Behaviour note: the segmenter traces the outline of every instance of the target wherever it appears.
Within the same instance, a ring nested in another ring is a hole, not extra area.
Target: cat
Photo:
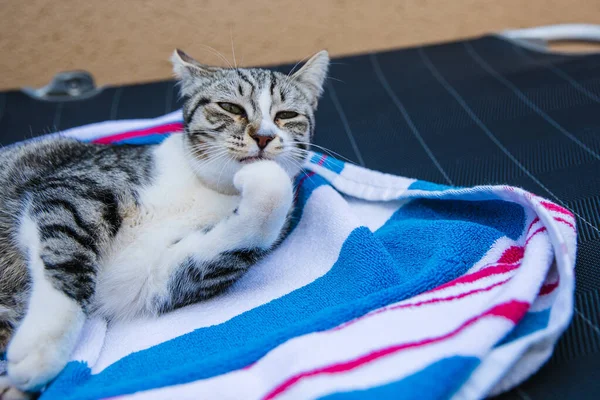
[[[0,349],[6,350],[7,372],[0,392],[6,395],[40,390],[62,370],[73,350],[87,315],[94,314],[113,320],[158,315],[221,293],[285,238],[293,206],[293,178],[299,174],[315,129],[315,113],[330,63],[327,51],[317,53],[290,76],[264,69],[224,68],[203,65],[178,49],[171,58],[185,103],[183,107],[184,133],[172,135],[158,145],[136,146],[113,146],[85,143],[66,138],[42,139],[0,150],[0,323]]]

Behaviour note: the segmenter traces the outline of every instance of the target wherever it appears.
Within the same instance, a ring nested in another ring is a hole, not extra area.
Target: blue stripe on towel
[[[450,399],[468,378],[481,361],[477,357],[454,356],[440,360],[405,378],[391,383],[362,390],[335,393],[319,398],[323,400],[372,400],[401,399],[405,400],[438,399]]]
[[[328,182],[322,177],[311,172],[311,171],[304,170],[296,179],[295,184],[295,199],[294,210],[291,217],[290,228],[289,234],[296,228],[302,216],[304,209],[306,203],[312,194],[314,190],[323,185],[328,185]]]
[[[115,142],[112,144],[121,145],[125,144],[134,145],[144,145],[159,144],[173,133],[166,133],[164,134],[154,134],[137,137],[130,138]]]
[[[495,347],[499,347],[503,345],[519,339],[520,338],[531,334],[539,330],[545,329],[548,325],[550,317],[550,308],[545,310],[536,312],[528,312],[522,319],[506,337],[504,337],[502,341],[498,343]]]
[[[450,243],[459,242],[455,238],[440,238],[441,232],[457,234],[463,236],[468,235],[461,228],[482,230],[481,235],[486,230],[491,228],[497,233],[515,240],[519,238],[525,228],[525,214],[523,209],[520,205],[499,200],[476,201],[421,199],[412,201],[398,210],[391,218],[378,232],[386,230],[393,236],[396,230],[400,230],[407,220],[411,220],[418,225],[431,225],[426,229],[419,229],[425,234],[432,236],[423,238],[423,242],[417,242],[420,247],[426,246],[427,240],[434,240],[442,245],[449,239]],[[463,239],[470,246],[480,247],[479,239],[484,239],[477,234]],[[439,224],[452,224],[438,231]],[[393,223],[397,221],[402,221],[401,225]],[[477,238],[478,242],[473,242],[473,238]]]
[[[450,189],[457,189],[457,187],[455,187],[434,183],[425,181],[417,180],[410,185],[408,189],[411,190],[437,191],[442,191]]]
[[[517,205],[500,201],[467,202],[463,201],[415,200],[397,211],[385,225],[374,233],[363,227],[353,230],[343,245],[338,259],[329,272],[307,285],[268,303],[250,310],[219,325],[199,329],[148,349],[134,353],[116,362],[97,375],[92,375],[84,364],[71,362],[41,399],[81,400],[93,399],[188,382],[218,375],[244,367],[256,361],[277,346],[296,336],[331,328],[383,306],[409,298],[462,275],[483,256],[500,236],[516,237],[522,232],[525,221],[523,209]]]

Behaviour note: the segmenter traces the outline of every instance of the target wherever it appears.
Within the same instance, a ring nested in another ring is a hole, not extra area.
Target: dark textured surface
[[[316,143],[331,149],[359,164],[387,172],[440,183],[464,186],[479,184],[504,183],[519,186],[566,206],[577,214],[579,238],[576,273],[576,308],[572,325],[559,343],[553,357],[539,373],[503,398],[530,399],[594,398],[600,389],[600,319],[600,55],[570,56],[531,52],[494,37],[334,60],[331,70],[332,77],[317,114]],[[18,92],[0,93],[0,144],[5,144],[50,131],[108,119],[147,118],[177,109],[181,104],[173,90],[173,81],[106,89],[94,98],[82,101],[56,104],[35,101]]]

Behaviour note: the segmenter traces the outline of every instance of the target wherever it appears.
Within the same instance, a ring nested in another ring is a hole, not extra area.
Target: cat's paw
[[[293,197],[293,188],[291,179],[281,166],[273,161],[266,160],[255,162],[245,166],[237,172],[234,178],[234,185],[242,194],[242,198],[247,201],[250,201],[255,212],[263,212],[268,214],[280,210],[286,213],[291,206]]]
[[[8,375],[13,384],[17,387],[23,390],[34,391],[39,389],[57,375],[67,363],[69,354],[63,350],[59,339],[43,333],[37,334],[33,334],[26,332],[20,332],[15,338],[11,344],[7,353],[8,365]]]
[[[5,376],[0,376],[0,400],[29,400],[35,398],[34,394],[24,392],[14,386],[6,374]]]
[[[45,293],[48,303],[56,307],[50,308],[39,305],[37,301],[32,301],[29,310],[23,321],[16,331],[8,347],[7,354],[7,370],[10,380],[17,388],[27,391],[37,391],[57,376],[67,363],[80,333],[85,317],[80,307],[74,302],[58,291]],[[32,300],[40,300],[35,298],[35,291]]]
[[[265,187],[281,187],[288,183],[291,183],[291,180],[286,172],[279,164],[274,161],[268,160],[261,160],[244,166],[238,171],[234,177],[234,184],[236,188],[242,192],[249,189]]]

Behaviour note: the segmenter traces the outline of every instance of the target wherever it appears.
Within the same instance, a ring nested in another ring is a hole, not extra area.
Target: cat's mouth
[[[272,158],[262,155],[258,155],[254,156],[246,157],[239,159],[240,164],[241,163],[250,163],[262,160],[269,160]]]

